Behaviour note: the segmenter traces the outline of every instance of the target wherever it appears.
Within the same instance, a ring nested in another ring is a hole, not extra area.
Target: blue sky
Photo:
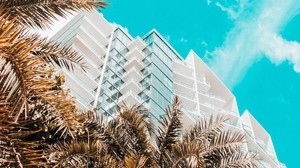
[[[142,36],[153,28],[157,29],[184,58],[190,49],[195,50],[200,56],[218,75],[236,96],[240,111],[249,110],[271,135],[278,156],[281,162],[285,163],[288,168],[300,168],[300,131],[299,127],[300,117],[300,20],[300,0],[191,0],[187,1],[171,0],[154,0],[150,1],[134,0],[110,0],[110,6],[103,10],[105,17],[111,22],[115,22],[127,28],[133,36]]]

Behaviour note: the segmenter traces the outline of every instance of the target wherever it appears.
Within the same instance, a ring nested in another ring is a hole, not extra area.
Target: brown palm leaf
[[[128,137],[130,140],[128,144],[127,143],[128,147],[127,150],[131,148],[128,152],[131,156],[133,154],[138,155],[143,155],[147,157],[147,158],[151,158],[154,157],[153,148],[150,142],[149,138],[150,134],[148,128],[148,118],[144,118],[149,115],[141,115],[144,111],[144,113],[148,113],[148,112],[140,109],[136,106],[132,106],[134,107],[124,107],[119,110],[117,114],[115,119],[115,123],[117,128],[124,129],[126,130],[124,138]],[[148,159],[146,165],[148,166],[153,164],[155,163],[151,163],[152,159]]]
[[[74,71],[74,69],[80,69],[84,71],[87,69],[83,60],[83,56],[79,54],[76,50],[69,46],[63,46],[55,42],[51,41],[43,40],[39,46],[34,52],[33,54],[44,59],[47,63],[51,63],[53,65],[57,65],[61,68],[65,68],[70,71]]]
[[[95,0],[97,1],[91,0],[28,0],[0,0],[0,6],[4,6],[4,11],[0,11],[0,15],[5,15],[9,17],[9,20],[16,19],[18,23],[23,25],[28,26],[35,28],[36,27],[44,29],[49,27],[53,22],[55,20],[60,16],[65,18],[67,14],[73,11],[86,10],[90,10],[94,8],[102,8],[108,4],[100,0]]]
[[[182,112],[180,108],[180,104],[181,104],[177,97],[175,97],[174,102],[172,106],[167,108],[166,113],[166,115],[161,119],[160,124],[158,128],[158,132],[156,137],[156,141],[159,151],[159,155],[157,160],[159,164],[163,164],[165,158],[165,153],[172,150],[172,145],[176,144],[180,141],[180,137],[182,129],[182,124],[181,120],[183,112]]]

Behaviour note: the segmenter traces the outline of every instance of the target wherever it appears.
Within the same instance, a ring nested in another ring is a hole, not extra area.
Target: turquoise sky
[[[218,75],[233,92],[236,96],[240,111],[249,110],[271,135],[279,159],[290,168],[300,168],[300,161],[300,69],[300,0],[191,0],[187,1],[171,0],[110,0],[110,6],[103,10],[105,17],[111,22],[115,22],[127,28],[133,36],[142,36],[153,28],[157,29],[184,58],[190,49],[195,50],[200,56]]]

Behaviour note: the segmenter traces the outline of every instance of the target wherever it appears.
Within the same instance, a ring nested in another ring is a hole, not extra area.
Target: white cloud
[[[247,5],[249,4],[248,0],[232,0],[230,1],[231,3],[229,7],[227,7],[224,5],[223,5],[221,1],[216,2],[215,5],[221,9],[222,11],[226,12],[231,19],[237,19],[244,10]],[[223,1],[228,3],[228,0]]]
[[[212,1],[213,0],[207,0],[207,5],[210,5]]]
[[[180,42],[185,43],[189,42],[188,41],[188,40],[182,37],[181,36]]]
[[[299,42],[293,41],[287,41],[278,34],[291,19],[299,13],[300,9],[300,1],[296,0],[287,0],[283,1],[271,0],[253,0],[250,4],[247,0],[242,1],[240,0],[238,5],[240,9],[237,10],[232,7],[227,7],[222,10],[227,12],[234,22],[234,26],[228,33],[224,42],[221,47],[218,48],[212,52],[213,57],[210,61],[210,65],[214,70],[225,82],[229,87],[233,87],[241,80],[245,73],[255,61],[265,55],[274,63],[278,64],[286,60],[294,64],[294,70],[300,73],[300,46]]]

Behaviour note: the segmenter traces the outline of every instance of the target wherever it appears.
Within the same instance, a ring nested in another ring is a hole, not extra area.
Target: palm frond
[[[126,157],[125,158],[125,164],[126,168],[143,168],[147,165],[146,164],[148,158],[144,156],[128,156]]]
[[[124,147],[128,143],[128,139],[126,139],[126,136],[122,136],[125,134],[123,130],[117,128],[113,125],[114,123],[108,121],[103,115],[99,115],[93,111],[89,111],[85,113],[84,113],[79,116],[79,122],[83,123],[85,128],[85,134],[81,135],[80,135],[79,139],[88,139],[88,138],[95,141],[95,143],[109,154],[114,157],[118,160],[123,160],[125,156],[125,152]]]
[[[160,164],[163,162],[164,155],[166,151],[168,151],[172,150],[172,146],[180,141],[180,138],[182,126],[181,118],[183,113],[180,108],[180,104],[181,104],[177,97],[175,97],[174,101],[172,106],[167,108],[166,113],[166,115],[161,119],[156,138],[156,142],[158,146],[160,155],[158,160]]]
[[[2,116],[0,119],[1,126],[0,133],[0,160],[3,159],[0,163],[0,167],[27,167],[38,166],[42,167],[47,165],[46,159],[44,156],[43,145],[42,139],[37,136],[43,134],[43,130],[37,126],[39,121],[29,119],[29,116],[26,120],[23,114],[19,117],[21,122],[15,123],[9,120],[5,119],[9,117],[3,117],[11,114],[11,109],[7,109],[7,107],[0,105],[0,109]]]
[[[53,41],[48,42],[44,39],[39,46],[34,52],[33,54],[37,56],[42,57],[47,63],[51,63],[53,65],[57,65],[61,68],[65,68],[70,71],[74,71],[74,69],[79,69],[85,71],[87,68],[84,61],[83,60],[83,56],[79,54],[76,50],[69,46],[63,46]]]
[[[237,131],[235,132],[230,130],[226,130],[218,134],[216,134],[212,137],[210,141],[210,145],[209,148],[211,149],[225,147],[230,147],[235,148],[239,146],[241,146],[241,144],[245,143],[245,134],[241,132]]]
[[[257,159],[257,155],[255,154],[246,153],[241,151],[236,151],[236,152],[229,156],[225,157],[221,159],[221,163],[219,167],[222,168],[230,168],[234,167],[243,168],[256,168],[258,167],[255,162]]]
[[[216,116],[211,115],[209,118],[210,119],[203,118],[199,121],[189,130],[184,133],[183,138],[184,139],[192,141],[192,140],[201,138],[205,139],[209,138],[209,135],[214,134],[221,133],[224,127],[224,122],[228,119],[227,116],[220,114],[219,114]]]
[[[80,141],[74,140],[67,143],[58,143],[51,146],[50,145],[50,150],[52,151],[48,159],[50,163],[54,163],[54,168],[57,167],[85,167],[89,164],[89,167],[96,167],[93,163],[97,164],[97,161],[100,156],[103,156],[102,151],[102,149],[98,147],[94,141],[89,142],[85,141]]]
[[[0,14],[8,16],[10,20],[14,18],[18,21],[18,23],[23,25],[28,26],[35,28],[36,27],[44,29],[49,27],[53,22],[53,21],[58,19],[58,16],[65,17],[69,13],[73,11],[86,10],[90,10],[94,8],[102,8],[108,4],[103,1],[99,0],[96,1],[92,0],[29,0],[31,1],[25,0],[9,0],[11,1],[4,0],[0,0],[0,5],[4,7],[4,10],[0,12]]]
[[[129,153],[137,155],[143,155],[149,158],[153,158],[152,147],[149,137],[150,135],[147,128],[147,121],[145,121],[144,115],[140,115],[141,113],[140,109],[138,107],[134,106],[132,107],[124,107],[117,113],[116,118],[115,120],[118,128],[124,129],[127,131],[123,131],[127,134],[127,137],[130,137],[129,145],[133,150]],[[154,163],[149,162],[153,159],[149,159],[146,164],[148,166],[152,164]]]
[[[172,145],[172,150],[166,152],[167,159],[170,160],[169,164],[166,162],[162,164],[166,166],[164,167],[173,167],[171,168],[183,167],[200,168],[204,167],[204,161],[200,156],[200,152],[203,147],[203,145],[201,142],[197,141],[183,141],[179,143]]]
[[[8,106],[12,106],[11,111],[14,113],[10,116],[14,116],[15,122],[24,110],[26,116],[27,110],[28,112],[26,101],[26,95],[25,83],[22,72],[18,66],[17,62],[18,60],[11,56],[13,55],[10,53],[16,50],[25,53],[29,51],[28,48],[24,48],[24,50],[20,51],[19,45],[20,46],[24,45],[24,41],[18,41],[19,43],[15,42],[18,38],[23,30],[22,28],[16,26],[14,20],[10,21],[7,20],[8,17],[0,16],[0,39],[6,42],[1,43],[0,54],[0,88],[1,97],[5,97],[5,100],[2,101],[2,103]],[[12,50],[12,46],[16,46],[15,50]],[[4,10],[0,6],[0,11]],[[29,44],[29,49],[33,47]],[[19,59],[24,59],[23,57]]]

